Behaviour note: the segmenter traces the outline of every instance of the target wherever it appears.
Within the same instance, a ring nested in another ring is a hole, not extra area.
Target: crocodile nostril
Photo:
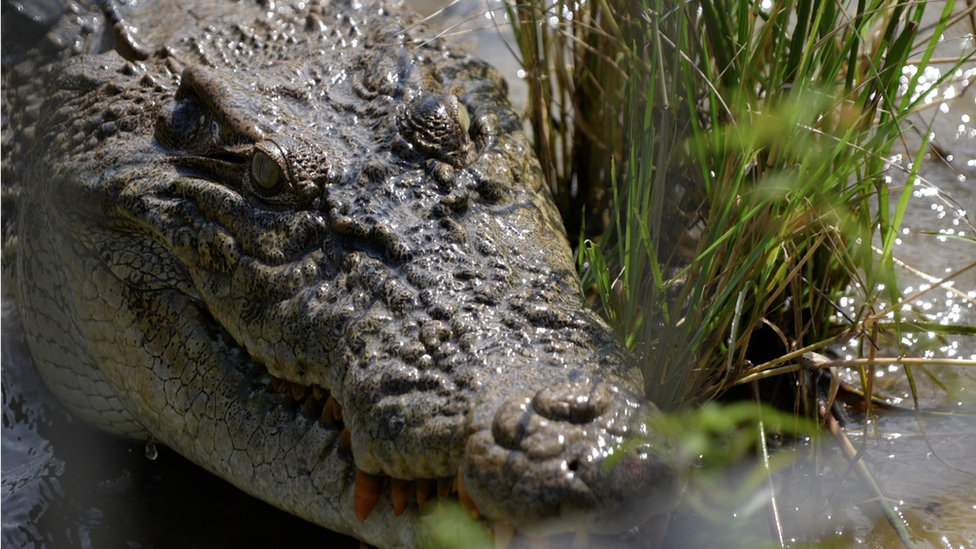
[[[515,395],[508,398],[495,415],[492,425],[492,434],[496,443],[508,449],[515,449],[525,434],[527,424],[530,418],[527,413],[530,409],[531,398],[523,395]]]
[[[549,419],[581,423],[590,421],[604,414],[610,406],[612,397],[610,388],[603,384],[594,384],[587,381],[582,382],[567,382],[543,389],[537,393],[532,403],[534,409],[541,415]]]

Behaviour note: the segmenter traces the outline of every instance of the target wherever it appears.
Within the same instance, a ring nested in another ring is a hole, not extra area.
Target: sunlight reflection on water
[[[976,261],[976,244],[959,239],[976,236],[970,215],[976,208],[976,95],[971,84],[976,75],[976,60],[952,71],[952,57],[972,52],[973,34],[942,38],[935,56],[950,60],[927,69],[918,79],[925,84],[923,105],[913,118],[915,129],[906,131],[904,145],[888,158],[893,211],[913,162],[924,162],[892,253],[902,263],[896,268],[900,292],[895,308],[883,283],[873,289],[882,299],[875,312],[891,308],[882,318],[890,323],[898,315],[900,330],[891,323],[880,334],[878,357],[908,356],[976,361],[976,336],[935,333],[934,329],[912,328],[912,322],[931,322],[941,325],[976,326],[976,269],[961,272]],[[846,430],[888,496],[897,499],[899,511],[916,532],[923,547],[976,548],[976,496],[976,393],[976,367],[936,365],[912,368],[913,378],[910,382],[901,363],[876,367],[872,381],[875,391],[891,408],[877,410],[875,420],[854,419]],[[878,549],[902,545],[871,504],[862,504],[853,496],[847,509],[849,529],[844,547]],[[838,303],[848,318],[858,314],[863,288],[855,283]],[[834,350],[847,360],[870,355],[869,340],[852,339],[848,345]],[[843,368],[839,375],[853,387],[861,387],[860,373],[854,368]],[[915,152],[927,132],[933,145],[923,159],[916,158]],[[903,87],[917,73],[917,66],[908,66],[901,77]],[[919,401],[923,431],[915,414],[912,382]],[[851,479],[837,489],[841,503]],[[860,496],[867,502],[874,496],[866,492]],[[826,448],[820,459],[830,463]],[[848,323],[839,311],[837,321]],[[951,277],[952,281],[940,286],[941,280]]]

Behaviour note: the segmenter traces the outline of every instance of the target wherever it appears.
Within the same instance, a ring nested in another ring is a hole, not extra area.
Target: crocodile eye
[[[267,198],[287,189],[290,185],[291,180],[286,150],[273,141],[265,140],[254,145],[250,173],[251,186],[253,190]]]
[[[270,190],[274,189],[282,175],[282,171],[277,162],[263,151],[259,150],[255,152],[252,162],[251,171],[253,180],[257,186],[264,190]]]

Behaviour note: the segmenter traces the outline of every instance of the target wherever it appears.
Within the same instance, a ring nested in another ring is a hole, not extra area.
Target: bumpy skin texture
[[[675,474],[651,444],[625,451],[618,444],[646,430],[643,419],[656,410],[640,396],[641,376],[633,358],[583,300],[564,231],[498,73],[480,60],[441,44],[408,9],[394,2],[245,2],[163,2],[93,7],[71,4],[43,40],[5,58],[3,148],[5,265],[35,361],[47,384],[74,414],[111,432],[160,441],[256,496],[303,517],[381,547],[413,547],[416,502],[396,518],[385,494],[369,519],[360,523],[353,512],[355,470],[402,479],[451,478],[460,470],[464,485],[482,514],[533,535],[576,530],[619,533],[669,509],[677,493]],[[329,393],[342,406],[342,425],[319,421],[320,402],[271,390],[272,379]],[[351,449],[339,446],[343,424],[351,436]],[[614,451],[626,453],[614,468],[604,462]]]

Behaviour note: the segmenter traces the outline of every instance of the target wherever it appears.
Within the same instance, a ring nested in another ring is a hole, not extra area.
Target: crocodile
[[[476,57],[443,43],[411,9],[394,0],[180,0],[92,2],[59,0],[57,11],[40,15],[44,2],[4,5],[5,40],[3,82],[3,274],[12,292],[33,359],[46,385],[73,415],[110,433],[165,445],[243,490],[290,513],[383,549],[422,546],[421,508],[450,499],[491,526],[497,545],[531,545],[552,536],[573,536],[575,545],[636,537],[668,513],[680,492],[680,468],[671,460],[667,438],[655,436],[639,364],[584,298],[567,237],[499,72]]]

